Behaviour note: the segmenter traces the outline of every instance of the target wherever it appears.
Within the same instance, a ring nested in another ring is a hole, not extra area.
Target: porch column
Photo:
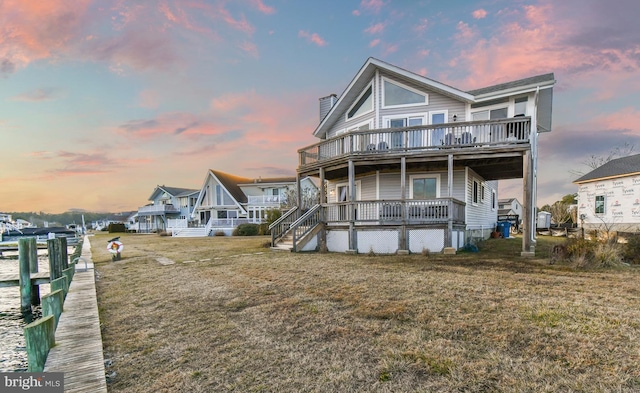
[[[319,193],[319,203],[324,205],[327,201],[326,195],[325,178],[325,173],[324,168],[320,168],[319,171],[320,184],[319,185],[320,188]]]
[[[355,202],[355,166],[353,161],[349,159],[348,164],[349,197],[349,251],[347,252],[357,253],[357,244],[355,226],[354,227],[356,210],[354,200]]]
[[[449,153],[448,158],[448,199],[448,225],[445,237],[445,244],[446,248],[453,249],[453,240],[452,242],[453,234],[453,222],[452,224],[453,216],[453,206],[452,202],[453,192],[453,155]],[[452,251],[455,253],[455,250]]]
[[[326,240],[326,233],[325,226],[326,222],[324,206],[327,202],[326,188],[325,183],[325,171],[322,166],[319,170],[319,175],[320,181],[319,188],[320,186],[319,195],[319,202],[321,206],[320,210],[320,214],[321,228],[319,234],[319,251],[327,251]]]
[[[400,184],[401,190],[401,207],[402,205],[401,214],[401,226],[399,234],[398,254],[404,254],[408,253],[409,247],[407,240],[406,231],[407,231],[406,224],[406,212],[407,208],[406,203],[406,157],[402,156],[400,164],[400,172],[401,180]]]
[[[532,244],[533,235],[535,230],[533,226],[535,219],[533,216],[535,211],[533,189],[534,191],[533,183],[532,158],[531,151],[527,150],[523,156],[523,230],[522,249],[521,256],[535,256],[535,248]]]

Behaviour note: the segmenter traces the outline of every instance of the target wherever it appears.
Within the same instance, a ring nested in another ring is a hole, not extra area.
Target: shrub
[[[422,255],[428,257],[430,256],[430,250],[427,248],[423,248],[421,252]]]
[[[271,224],[265,223],[261,223],[263,224],[259,224],[258,233],[260,235],[266,235],[270,234],[269,225]]]
[[[263,248],[271,248],[272,246],[272,244],[270,240],[269,241],[265,241],[262,245]]]
[[[640,264],[640,235],[636,235],[628,238],[628,242],[624,245],[623,249],[623,253],[622,255],[625,261],[626,262],[632,264]]]
[[[565,256],[570,259],[580,259],[585,258],[589,260],[592,259],[595,247],[598,243],[596,242],[580,238],[571,238],[566,240],[565,247],[566,252]]]
[[[259,225],[257,224],[241,224],[233,230],[233,236],[257,236],[259,233]]]
[[[266,220],[267,226],[279,219],[282,215],[282,211],[278,209],[270,209],[266,211]]]
[[[220,236],[218,237],[223,236],[221,237],[226,236],[225,232],[223,231],[216,231],[214,234],[214,236]]]
[[[622,261],[622,248],[618,243],[608,242],[599,243],[595,249],[594,254],[594,260],[597,265],[601,267],[608,267],[619,266]]]
[[[121,223],[112,223],[108,225],[108,232],[111,233],[124,233],[126,232],[126,228],[125,224]]]

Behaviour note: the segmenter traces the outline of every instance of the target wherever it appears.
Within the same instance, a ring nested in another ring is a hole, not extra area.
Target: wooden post
[[[69,267],[67,242],[67,238],[65,237],[61,237],[60,239],[59,237],[60,243],[61,267],[61,270],[65,270]]]
[[[41,372],[43,371],[50,348],[54,346],[55,342],[55,320],[53,316],[46,316],[35,321],[25,327],[24,332],[28,362],[28,372]]]
[[[353,160],[348,160],[348,170],[349,192],[349,250],[352,252],[357,252],[357,246],[355,226],[355,202],[355,191],[356,193],[355,184],[355,166]]]
[[[21,312],[23,316],[30,316],[32,311],[31,306],[31,283],[29,257],[29,239],[23,238],[18,240],[19,252],[19,276],[21,300]]]
[[[52,239],[47,240],[49,262],[50,280],[51,281],[58,278],[62,275],[62,270],[60,264],[60,255],[59,250],[60,246],[59,239],[56,238]]]
[[[37,248],[37,243],[36,238],[30,238],[28,243],[29,247],[29,267],[30,273],[37,273],[39,269],[38,263]],[[39,305],[41,301],[40,296],[39,286],[34,284],[31,287],[31,305]]]
[[[402,205],[401,214],[401,226],[399,236],[399,248],[398,252],[403,253],[409,249],[406,235],[407,231],[406,226],[406,212],[407,208],[406,201],[407,196],[406,193],[406,157],[402,156],[400,164],[400,174],[401,178],[400,181],[401,207]]]
[[[526,151],[523,156],[523,228],[522,249],[521,256],[534,256],[534,251],[532,248],[532,237],[533,223],[535,222],[534,215],[535,208],[533,205],[533,187],[532,183],[533,179],[531,153],[530,151]]]

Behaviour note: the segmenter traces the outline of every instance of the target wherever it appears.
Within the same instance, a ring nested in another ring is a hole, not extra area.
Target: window
[[[430,146],[434,146],[446,144],[445,143],[446,136],[445,138],[446,129],[444,128],[431,129],[431,137]],[[436,124],[443,124],[447,122],[448,115],[448,111],[433,111],[429,113],[429,124],[433,125]]]
[[[473,204],[477,204],[479,201],[479,184],[475,179],[473,182],[472,196],[472,200]]]
[[[410,199],[425,200],[434,199],[439,197],[439,175],[433,175],[429,176],[421,175],[410,176]]]
[[[424,105],[428,104],[428,95],[417,90],[383,78],[383,108],[402,106],[407,106]]]
[[[514,116],[526,116],[527,103],[528,99],[526,96],[524,97],[520,97],[515,99],[514,112]]]
[[[494,190],[492,190],[492,198],[491,202],[492,210],[495,210],[496,208],[496,191]]]
[[[485,197],[485,186],[483,183],[480,188],[480,201],[483,202],[484,202]]]
[[[490,120],[507,118],[508,110],[507,106],[502,108],[498,108],[489,110],[480,111],[472,113],[472,120]]]
[[[350,109],[347,114],[347,119],[351,119],[360,116],[373,110],[372,91],[372,86],[370,85],[361,95]]]
[[[605,196],[603,195],[597,195],[595,198],[595,214],[604,214],[605,212]]]
[[[234,205],[234,201],[233,200],[226,192],[221,185],[216,185],[216,205],[222,206],[224,205],[228,206],[229,205]]]

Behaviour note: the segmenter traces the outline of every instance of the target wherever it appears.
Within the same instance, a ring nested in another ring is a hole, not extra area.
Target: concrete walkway
[[[44,370],[46,372],[63,372],[65,392],[107,393],[101,333],[95,284],[95,277],[91,255],[89,238],[85,236],[83,244],[81,257],[86,260],[88,269],[84,272],[85,264],[81,259],[76,266],[76,271],[69,289],[55,335],[55,345],[49,352]]]

